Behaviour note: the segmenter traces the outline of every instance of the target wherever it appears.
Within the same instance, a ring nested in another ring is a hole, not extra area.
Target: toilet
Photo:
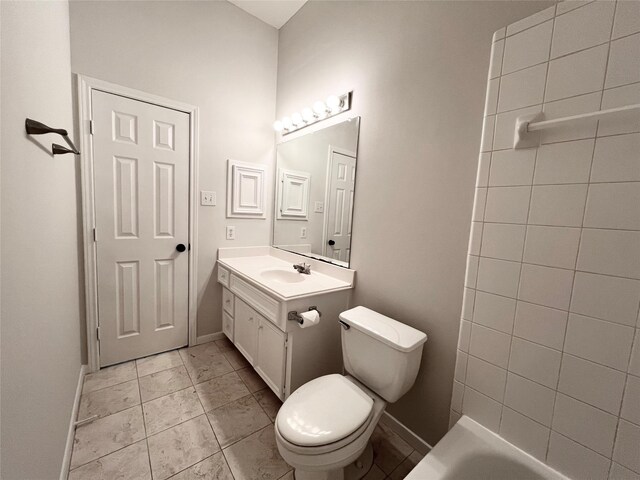
[[[284,460],[295,468],[295,480],[356,480],[364,477],[374,463],[370,438],[387,404],[396,402],[413,386],[420,366],[423,346],[427,339],[426,334],[367,308],[359,306],[339,314],[345,375],[331,374],[314,379],[297,389],[282,405],[275,421],[276,446]]]

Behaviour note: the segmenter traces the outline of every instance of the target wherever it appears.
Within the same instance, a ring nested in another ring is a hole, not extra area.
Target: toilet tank
[[[414,384],[420,365],[423,346],[428,337],[424,333],[365,307],[359,306],[339,314],[342,327],[342,345],[344,365],[346,372],[357,379],[388,402],[393,403],[405,394]]]

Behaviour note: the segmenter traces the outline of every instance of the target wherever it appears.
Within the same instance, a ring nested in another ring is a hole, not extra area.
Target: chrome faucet
[[[309,275],[310,275],[311,271],[311,265],[303,262],[299,263],[301,264],[295,264],[294,263],[293,268],[298,271],[298,273]]]

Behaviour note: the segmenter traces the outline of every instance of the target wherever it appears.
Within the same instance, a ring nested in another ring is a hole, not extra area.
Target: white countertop
[[[225,252],[220,249],[218,262],[224,267],[244,277],[283,300],[287,300],[334,291],[349,289],[353,287],[353,271],[330,265],[324,265],[317,261],[290,253],[270,248],[256,247],[255,251],[247,251],[237,252],[238,257],[234,255],[236,249],[229,249]],[[309,275],[296,272],[292,264],[301,262],[311,264],[311,271]],[[278,274],[295,281],[290,282],[277,279]]]

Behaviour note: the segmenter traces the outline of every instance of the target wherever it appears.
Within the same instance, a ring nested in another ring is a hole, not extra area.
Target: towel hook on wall
[[[78,155],[80,153],[68,136],[67,130],[63,129],[56,129],[48,126],[40,122],[27,118],[25,121],[25,127],[27,135],[38,135],[50,133],[61,135],[70,148],[54,143],[52,145],[52,155],[71,153]]]

